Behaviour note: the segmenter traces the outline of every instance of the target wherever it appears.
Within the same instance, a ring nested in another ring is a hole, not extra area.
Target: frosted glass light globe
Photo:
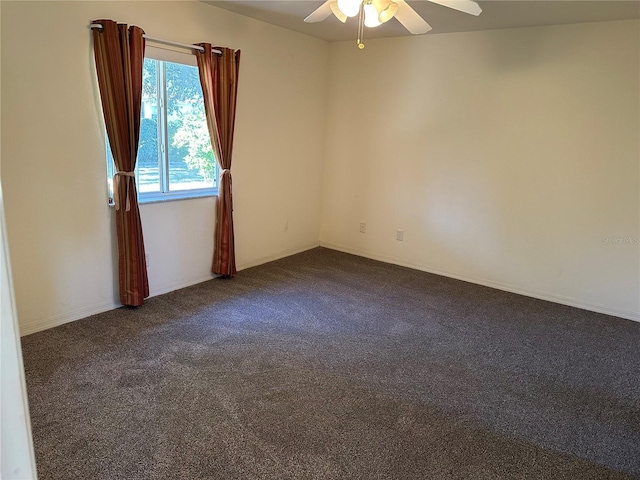
[[[376,27],[382,24],[381,23],[378,18],[379,14],[373,4],[369,3],[364,5],[364,9],[365,17],[364,22],[365,26],[370,27]]]
[[[362,0],[337,0],[338,7],[342,13],[348,17],[352,17],[356,16],[359,12],[360,5],[362,2]]]

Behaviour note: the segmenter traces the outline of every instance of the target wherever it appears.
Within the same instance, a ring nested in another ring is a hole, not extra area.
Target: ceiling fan
[[[333,13],[341,22],[345,23],[348,17],[354,17],[359,15],[359,26],[357,44],[360,49],[364,48],[362,41],[363,27],[376,27],[395,17],[411,34],[425,34],[433,28],[404,0],[327,0],[303,20],[308,23],[314,23],[323,21]],[[428,1],[466,13],[477,16],[483,11],[474,0],[428,0]]]

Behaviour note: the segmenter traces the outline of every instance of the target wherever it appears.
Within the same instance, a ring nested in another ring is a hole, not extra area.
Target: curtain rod
[[[198,50],[204,53],[204,48],[200,46],[190,44],[186,44],[167,40],[162,39],[143,34],[143,37],[147,40],[153,42],[165,44],[188,49]],[[91,29],[97,28],[102,30],[102,24],[97,23],[93,23],[89,25]],[[218,54],[222,54],[221,50],[212,49],[212,52]]]

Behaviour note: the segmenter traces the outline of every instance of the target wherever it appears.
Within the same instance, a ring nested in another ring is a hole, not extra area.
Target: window
[[[143,89],[141,111],[140,136],[136,169],[136,180],[140,203],[213,195],[217,193],[218,168],[214,156],[206,123],[203,100],[198,71],[196,66],[149,58],[145,58],[143,70]],[[112,203],[112,179],[116,169],[107,139],[107,169],[109,185],[110,203]]]

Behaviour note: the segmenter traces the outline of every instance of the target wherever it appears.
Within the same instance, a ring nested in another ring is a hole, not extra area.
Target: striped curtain
[[[134,170],[136,162],[139,138],[142,91],[142,77],[145,45],[144,32],[138,27],[119,24],[111,20],[102,19],[93,21],[103,26],[93,30],[95,61],[106,128],[117,171],[113,179],[118,251],[120,301],[123,305],[140,306],[149,294],[143,235],[138,205]]]
[[[231,169],[240,55],[240,50],[235,51],[225,47],[215,47],[221,54],[213,54],[211,44],[201,43],[204,52],[195,50],[203,94],[207,123],[213,149],[221,171],[218,188],[217,211],[212,272],[229,278],[236,274],[232,196],[232,184]]]

